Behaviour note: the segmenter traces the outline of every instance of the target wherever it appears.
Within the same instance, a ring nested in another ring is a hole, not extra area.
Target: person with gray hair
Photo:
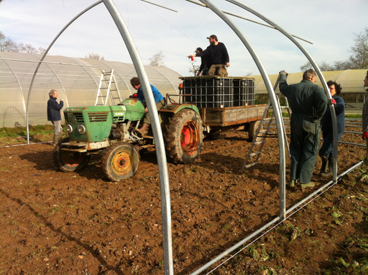
[[[52,122],[54,126],[54,130],[53,145],[55,146],[62,138],[61,116],[60,110],[64,107],[63,99],[60,99],[60,103],[57,102],[57,98],[58,94],[56,90],[52,89],[49,93],[49,97],[50,97],[47,103],[47,115],[48,121]]]
[[[327,97],[322,88],[315,84],[317,75],[313,70],[309,69],[303,73],[303,79],[300,83],[288,85],[286,79],[287,73],[283,70],[279,72],[280,76],[279,87],[281,92],[288,100],[292,112],[290,124],[291,126],[290,151],[291,157],[290,180],[288,186],[293,189],[298,180],[303,188],[314,187],[314,183],[311,180],[318,155],[321,132],[321,120],[327,108]]]
[[[362,130],[363,134],[362,136],[363,140],[366,140],[366,156],[364,160],[365,164],[368,165],[368,94],[363,105],[362,118]],[[367,87],[366,91],[368,92],[368,70],[364,79],[364,87]]]

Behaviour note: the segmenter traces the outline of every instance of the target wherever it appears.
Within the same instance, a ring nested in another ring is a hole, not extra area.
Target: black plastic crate
[[[192,103],[202,108],[207,107],[232,107],[234,102],[233,93],[233,79],[227,78],[221,78],[215,77],[211,78],[205,77],[192,77],[188,78],[183,78],[183,87],[182,94],[190,94],[192,95],[183,97],[183,101],[186,103]]]
[[[234,93],[234,106],[245,106],[246,104],[250,105],[254,105],[255,103],[254,84],[254,80],[252,79],[233,79]]]

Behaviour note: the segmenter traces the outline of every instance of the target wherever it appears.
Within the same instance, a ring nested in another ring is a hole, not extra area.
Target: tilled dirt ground
[[[154,150],[143,153],[137,174],[130,179],[120,182],[109,182],[102,171],[98,157],[93,157],[86,169],[79,172],[65,173],[56,170],[52,160],[52,146],[47,143],[27,146],[0,147],[0,274],[164,274],[160,189],[158,167]],[[205,142],[203,151],[194,163],[187,165],[169,165],[174,263],[175,274],[188,274],[267,223],[279,215],[279,162],[277,138],[268,138],[260,163],[240,174],[241,168],[251,143],[247,141],[247,133],[239,131],[223,133],[220,139]],[[362,271],[368,263],[368,189],[365,165],[345,177],[336,185],[309,205],[278,226],[217,270],[213,274],[266,274],[267,269],[272,274],[324,274],[325,270],[330,270],[334,274],[356,270]],[[339,144],[339,173],[361,161],[365,148],[346,144]],[[316,188],[302,191],[299,185],[293,190],[287,190],[287,209],[332,179],[319,176],[320,159],[318,160],[313,178],[316,183]],[[341,140],[364,144],[358,134],[346,133]]]

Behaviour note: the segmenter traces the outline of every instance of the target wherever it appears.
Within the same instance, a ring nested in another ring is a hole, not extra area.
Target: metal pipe
[[[286,199],[285,180],[286,176],[285,157],[285,142],[282,129],[283,126],[281,113],[279,108],[274,109],[278,132],[279,148],[280,160],[280,214],[279,216],[256,232],[252,234],[248,237],[230,248],[203,266],[192,273],[191,275],[198,274],[210,266],[217,261],[224,257],[254,236],[260,231],[261,231],[268,227],[268,226],[285,217]],[[256,64],[263,78],[265,84],[273,106],[278,106],[277,100],[269,78],[260,60],[255,52],[244,36],[238,28],[228,19],[226,15],[210,2],[206,0],[199,0],[203,3],[215,13],[228,24],[230,28],[234,31],[243,43],[248,50]]]
[[[157,6],[171,11],[176,12],[178,11],[162,6],[151,2],[144,0],[142,0],[140,1],[144,2]]]
[[[267,73],[262,64],[259,58],[251,45],[242,33],[233,22],[229,19],[216,7],[207,0],[199,0],[203,3],[218,15],[222,19],[226,22],[229,26],[237,35],[243,43],[251,55],[259,70],[261,74],[270,98],[272,106],[279,106],[277,99],[270,80]],[[277,108],[273,110],[276,123],[278,135],[279,144],[280,166],[279,164],[280,182],[280,217],[284,219],[286,204],[286,175],[285,152],[285,141],[282,128],[283,126],[282,115],[280,110],[281,109]]]
[[[130,33],[124,22],[124,21],[112,0],[102,0],[113,19],[126,45],[136,70],[142,86],[144,95],[150,115],[151,119],[156,149],[156,154],[158,163],[160,180],[161,192],[162,217],[163,233],[164,266],[164,270],[165,274],[174,274],[173,267],[172,239],[171,222],[170,192],[168,170],[163,137],[155,102],[151,88],[142,62]]]
[[[29,144],[29,126],[28,121],[29,105],[29,101],[34,81],[34,80],[39,68],[47,54],[53,45],[63,32],[77,19],[86,12],[97,5],[101,3],[102,3],[102,1],[98,1],[87,8],[80,13],[71,20],[59,33],[54,39],[49,46],[45,51],[40,60],[35,70],[31,81],[29,90],[28,94],[26,112],[27,135],[27,144]]]
[[[259,229],[255,232],[254,232],[250,235],[227,250],[200,268],[196,270],[192,273],[189,275],[194,275],[199,274],[213,264],[220,260],[227,255],[251,239],[256,236],[261,232],[266,229],[273,224],[280,220],[280,217],[277,217]],[[203,0],[199,0],[201,1]]]
[[[364,147],[366,147],[366,145],[362,144],[352,143],[341,141],[338,142],[344,144],[359,146]]]
[[[329,100],[329,106],[331,115],[333,130],[333,180],[336,181],[337,177],[337,153],[338,155],[337,122],[336,115],[333,104],[331,102],[332,98],[328,88],[327,84],[321,71],[316,63],[309,54],[291,35],[276,24],[262,15],[250,8],[234,0],[226,0],[226,1],[234,4],[250,12],[263,20],[269,24],[273,26],[288,38],[299,48],[309,61],[312,65],[320,79],[324,89],[326,95]]]
[[[25,104],[23,91],[22,86],[17,76],[12,68],[8,62],[4,59],[2,59],[7,65],[11,71],[15,78],[18,84],[20,91],[20,93],[23,99],[23,106],[24,110],[26,110],[26,106]]]
[[[291,212],[306,201],[308,200],[321,191],[329,186],[334,183],[336,184],[337,182],[337,180],[332,180],[314,192],[298,203],[292,207],[287,210],[286,212],[289,213]],[[361,161],[347,170],[341,174],[339,175],[338,179],[342,178],[344,175],[349,173],[353,170],[361,165],[365,161]]]
[[[229,12],[221,10],[224,13],[241,19],[254,23],[264,26],[269,28],[276,29],[274,26],[262,23],[245,17]],[[204,4],[202,4],[192,0],[185,0],[192,3],[203,7],[208,7]],[[294,37],[310,44],[314,44],[313,43],[307,40],[295,35],[291,34]],[[140,0],[142,1],[144,0]]]

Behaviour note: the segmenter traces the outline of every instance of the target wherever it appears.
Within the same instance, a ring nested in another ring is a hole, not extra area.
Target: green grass
[[[27,136],[27,131],[26,127],[12,127],[14,128],[2,127],[4,128],[0,128],[0,138],[9,137]],[[39,135],[46,135],[54,133],[54,129],[53,125],[38,125],[36,126],[29,126],[29,130],[30,136]]]

